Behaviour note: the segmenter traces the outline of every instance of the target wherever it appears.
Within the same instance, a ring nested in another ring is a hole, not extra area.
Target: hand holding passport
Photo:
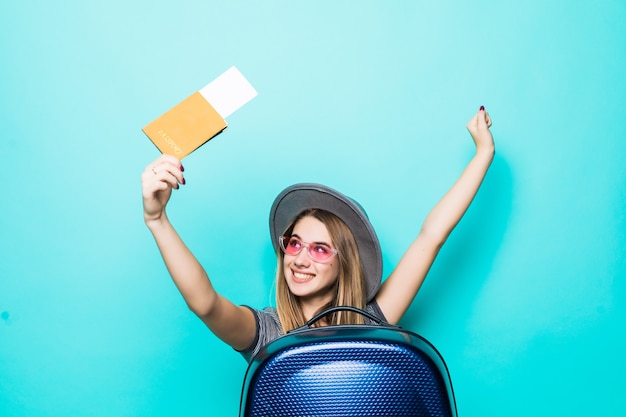
[[[142,130],[162,153],[173,155],[180,160],[223,131],[228,125],[225,119],[257,95],[256,91],[239,71],[233,66],[210,83],[181,102],[146,126]]]

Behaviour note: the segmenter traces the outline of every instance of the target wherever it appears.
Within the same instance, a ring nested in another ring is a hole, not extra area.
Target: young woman
[[[389,277],[381,285],[382,257],[377,237],[364,211],[355,201],[332,189],[318,184],[298,184],[287,188],[276,198],[270,212],[270,233],[278,259],[276,308],[260,310],[234,304],[215,291],[206,272],[181,239],[167,218],[165,209],[173,190],[185,184],[182,165],[174,156],[162,155],[147,167],[142,175],[144,219],[156,242],[170,274],[190,309],[221,339],[249,359],[265,345],[287,331],[301,325],[327,307],[346,305],[361,308],[390,323],[397,324],[415,297],[438,252],[471,203],[493,159],[494,146],[489,115],[482,106],[466,125],[476,146],[476,153],[454,185],[429,213],[418,235]],[[321,325],[368,322],[363,316],[348,312],[341,312],[327,318]]]

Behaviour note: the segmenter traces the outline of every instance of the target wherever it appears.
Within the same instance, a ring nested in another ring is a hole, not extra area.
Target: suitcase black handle
[[[313,317],[309,320],[304,325],[290,331],[293,332],[310,328],[314,324],[318,321],[323,318],[327,315],[339,311],[349,311],[357,313],[362,315],[368,318],[373,321],[379,325],[394,327],[383,320],[364,310],[355,307],[349,306],[336,306],[327,309],[319,313]]]

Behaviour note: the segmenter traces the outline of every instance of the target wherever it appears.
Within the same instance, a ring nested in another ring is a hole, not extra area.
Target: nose
[[[307,246],[303,246],[301,251],[296,255],[295,256],[294,262],[296,265],[305,266],[309,264],[310,262],[310,258],[308,252],[308,244]]]

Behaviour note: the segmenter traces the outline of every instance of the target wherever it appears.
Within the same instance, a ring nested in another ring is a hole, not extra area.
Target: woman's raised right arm
[[[182,166],[179,160],[169,155],[162,155],[147,166],[142,175],[142,187],[144,214],[144,220],[153,236],[172,279],[189,307],[211,330],[217,336],[235,349],[242,350],[248,347],[255,338],[256,324],[253,314],[248,308],[235,305],[216,292],[206,272],[180,237],[170,222],[165,210],[173,189],[177,189],[185,183]]]

